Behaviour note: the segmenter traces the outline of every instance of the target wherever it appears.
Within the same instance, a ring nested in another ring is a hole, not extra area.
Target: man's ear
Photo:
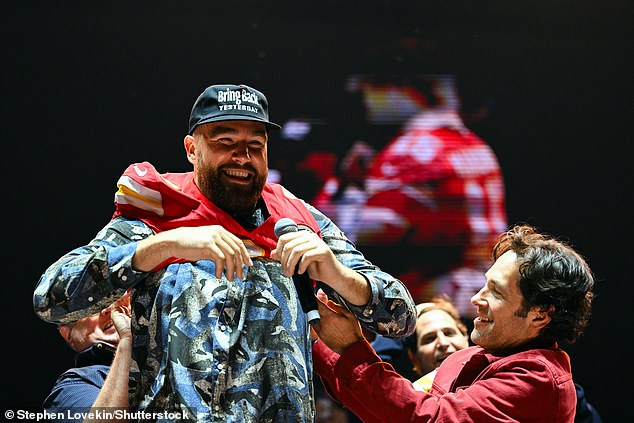
[[[191,135],[186,135],[184,139],[184,145],[186,152],[187,158],[190,163],[195,164],[196,162],[196,139]]]
[[[412,364],[412,370],[417,374],[421,374],[421,372],[419,368],[416,360],[415,355],[410,349],[407,349],[408,356],[410,361]]]
[[[555,309],[554,305],[551,305],[547,310],[543,310],[537,307],[532,310],[534,314],[532,320],[533,326],[539,330],[543,329],[552,319],[551,315]]]
[[[58,331],[65,341],[70,344],[71,334],[71,329],[70,325],[62,325],[58,327]]]

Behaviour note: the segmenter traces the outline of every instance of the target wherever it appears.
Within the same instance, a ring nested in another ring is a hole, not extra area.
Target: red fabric
[[[368,247],[385,260],[384,267],[391,267],[393,276],[404,282],[416,302],[428,301],[430,297],[441,291],[453,297],[460,313],[472,317],[474,309],[470,303],[470,298],[481,286],[484,272],[490,265],[491,250],[499,234],[507,230],[507,217],[505,207],[505,191],[502,172],[494,152],[487,143],[465,127],[453,113],[427,111],[409,120],[403,131],[378,152],[371,162],[364,185],[347,183],[334,177],[327,181],[312,203],[327,214],[358,245]],[[394,254],[395,249],[409,252],[398,256]]]
[[[114,200],[116,209],[112,217],[123,216],[139,219],[151,227],[155,233],[183,226],[190,227],[208,225],[220,225],[243,240],[250,240],[264,250],[263,256],[268,257],[277,244],[277,238],[274,233],[274,224],[283,217],[291,218],[299,225],[308,227],[321,237],[319,226],[310,212],[302,201],[294,197],[279,184],[266,184],[262,193],[262,197],[270,214],[263,224],[252,230],[245,229],[230,215],[210,202],[200,191],[193,181],[193,172],[181,173],[160,173],[148,162],[131,164],[122,175],[130,178],[147,188],[160,192],[163,215]],[[183,261],[178,259],[172,259],[169,263]]]
[[[488,241],[505,229],[506,221],[503,180],[497,160],[490,147],[473,133],[444,127],[432,129],[421,127],[415,127],[391,142],[376,158],[368,176],[369,197],[366,206],[387,208],[408,221],[410,226],[401,230],[396,226],[386,227],[385,232],[373,234],[375,238],[366,242],[379,244],[400,242],[407,234],[409,244],[461,245]],[[404,190],[405,186],[413,188],[416,192]]]
[[[572,379],[569,357],[564,351],[557,349],[531,349],[506,356],[497,356],[487,353],[480,347],[471,347],[452,354],[439,368],[430,392],[426,393],[415,389],[410,381],[398,375],[388,363],[382,362],[367,342],[358,342],[340,356],[328,349],[320,340],[313,345],[314,368],[333,398],[347,407],[365,422],[406,422],[411,421],[448,422],[574,422],[576,392]]]

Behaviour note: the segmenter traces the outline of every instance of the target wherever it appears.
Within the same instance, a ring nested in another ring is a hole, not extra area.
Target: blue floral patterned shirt
[[[283,275],[279,262],[264,258],[253,258],[253,266],[246,268],[244,279],[215,278],[215,262],[208,260],[173,264],[154,272],[136,271],[131,264],[138,242],[154,233],[140,220],[118,217],[107,224],[88,245],[75,249],[58,260],[44,272],[34,292],[34,308],[39,317],[51,323],[69,323],[102,310],[123,294],[128,288],[132,288],[133,353],[130,375],[130,412],[142,410],[144,419],[154,416],[181,420],[210,422],[313,422],[315,417],[310,330],[291,279]],[[372,294],[366,306],[354,306],[327,287],[323,288],[326,293],[349,308],[366,328],[388,337],[404,337],[415,330],[415,305],[408,291],[401,282],[366,260],[333,222],[313,207],[306,204],[319,225],[324,242],[330,247],[340,262],[367,278]]]

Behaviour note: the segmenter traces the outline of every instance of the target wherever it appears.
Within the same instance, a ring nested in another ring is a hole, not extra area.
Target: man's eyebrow
[[[257,129],[252,133],[255,135],[264,136],[264,138],[267,134],[267,131],[264,129]]]
[[[488,281],[493,287],[493,288],[499,292],[504,294],[507,293],[507,289],[505,286],[495,279],[489,279],[489,281]]]
[[[214,137],[223,134],[228,134],[226,133],[232,134],[237,132],[237,130],[233,128],[229,127],[222,126],[218,126],[213,129],[213,130],[209,136]]]
[[[216,126],[212,131],[210,135],[211,138],[217,137],[217,136],[225,134],[234,134],[238,132],[235,128],[223,126]],[[266,137],[267,131],[263,129],[258,128],[258,129],[253,130],[252,134],[255,136],[259,136]]]

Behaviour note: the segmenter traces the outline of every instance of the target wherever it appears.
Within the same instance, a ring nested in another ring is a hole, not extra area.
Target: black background
[[[111,216],[116,179],[130,162],[149,160],[162,172],[190,170],[181,146],[191,105],[205,86],[215,83],[247,83],[267,93],[274,122],[302,114],[346,114],[335,94],[347,73],[371,73],[400,62],[399,49],[389,52],[390,40],[407,35],[422,40],[426,50],[420,63],[422,73],[452,73],[476,97],[489,99],[494,105],[491,116],[475,129],[496,151],[505,177],[509,222],[527,222],[570,241],[586,257],[598,278],[592,324],[577,344],[569,348],[575,377],[607,422],[633,421],[628,391],[619,389],[632,373],[630,345],[631,335],[631,200],[632,42],[632,2],[626,0],[597,2],[392,1],[158,2],[12,2],[2,7],[3,83],[2,105],[4,249],[3,289],[3,409],[38,408],[59,373],[71,365],[72,354],[52,326],[39,320],[32,311],[32,291],[41,273],[62,254],[89,241]],[[389,59],[380,62],[367,53],[377,44],[387,49]]]

